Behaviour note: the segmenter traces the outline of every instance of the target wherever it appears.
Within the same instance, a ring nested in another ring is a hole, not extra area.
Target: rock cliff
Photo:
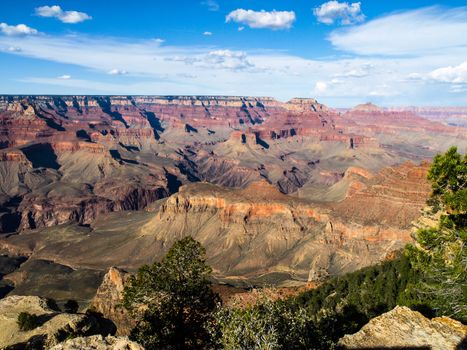
[[[128,272],[115,267],[111,267],[104,277],[102,283],[98,289],[95,296],[91,302],[90,307],[98,312],[103,314],[104,317],[113,321],[117,328],[117,335],[129,335],[136,324],[133,318],[129,317],[128,313],[121,305],[123,298],[123,292],[125,284],[130,276]]]

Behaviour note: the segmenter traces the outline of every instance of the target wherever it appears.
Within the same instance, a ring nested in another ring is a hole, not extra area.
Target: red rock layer
[[[339,136],[334,124],[336,113],[312,99],[294,99],[285,104],[270,98],[224,97],[153,97],[147,96],[123,97],[119,96],[107,97],[68,96],[60,97],[37,96],[33,97],[0,97],[0,146],[4,148],[22,145],[40,139],[51,139],[69,140],[79,137],[88,137],[91,141],[109,144],[121,142],[132,145],[143,145],[154,140],[163,129],[161,123],[166,127],[178,129],[218,128],[239,129],[249,129],[245,132],[261,139],[267,140],[297,136],[315,136],[319,138],[321,134],[325,134],[322,139],[349,143],[349,137]],[[355,145],[364,143],[355,141]]]

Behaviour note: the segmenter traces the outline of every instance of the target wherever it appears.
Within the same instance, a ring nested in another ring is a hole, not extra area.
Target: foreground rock
[[[135,342],[131,341],[125,337],[116,337],[110,336],[104,337],[100,335],[94,335],[96,336],[82,337],[75,338],[59,344],[51,348],[51,350],[85,350],[89,349],[98,350],[145,350],[142,346]]]
[[[340,339],[338,345],[340,349],[393,349],[397,348],[404,349],[410,348],[440,350],[459,349],[465,349],[465,339],[467,335],[467,327],[461,323],[446,317],[440,317],[430,320],[418,312],[413,311],[406,307],[397,307],[391,311],[373,319],[358,332],[352,335],[347,335]]]
[[[48,348],[70,337],[96,334],[102,332],[103,328],[98,319],[92,315],[60,313],[54,306],[50,300],[34,296],[11,296],[4,299],[0,300],[0,349],[35,349]],[[18,313],[25,312],[39,316],[39,324],[37,328],[29,331],[20,331],[17,323]]]
[[[121,305],[123,298],[123,291],[126,283],[131,275],[130,273],[112,266],[104,277],[103,281],[91,303],[91,307],[98,312],[115,323],[118,335],[129,335],[134,326],[136,325],[134,320],[130,317],[128,313]]]

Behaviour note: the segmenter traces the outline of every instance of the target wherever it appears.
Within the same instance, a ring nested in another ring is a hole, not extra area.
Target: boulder
[[[466,345],[467,327],[461,323],[447,317],[441,317],[430,319],[426,318],[420,313],[405,307],[397,307],[393,310],[373,319],[358,332],[352,335],[346,335],[338,341],[338,349],[417,349],[446,350],[465,349]]]

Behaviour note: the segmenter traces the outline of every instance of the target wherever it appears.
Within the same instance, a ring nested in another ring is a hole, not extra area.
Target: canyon
[[[264,285],[291,286],[319,283],[330,276],[346,273],[391,258],[411,239],[411,223],[418,218],[431,190],[426,178],[430,158],[454,145],[464,150],[467,146],[467,130],[462,122],[452,122],[463,110],[385,109],[368,103],[342,112],[311,99],[293,99],[285,103],[266,97],[190,96],[0,96],[0,289],[1,293],[36,295],[62,300],[76,299],[81,303],[90,303],[109,268],[116,266],[134,273],[139,266],[160,259],[175,240],[190,234],[205,246],[216,283],[245,288]]]

